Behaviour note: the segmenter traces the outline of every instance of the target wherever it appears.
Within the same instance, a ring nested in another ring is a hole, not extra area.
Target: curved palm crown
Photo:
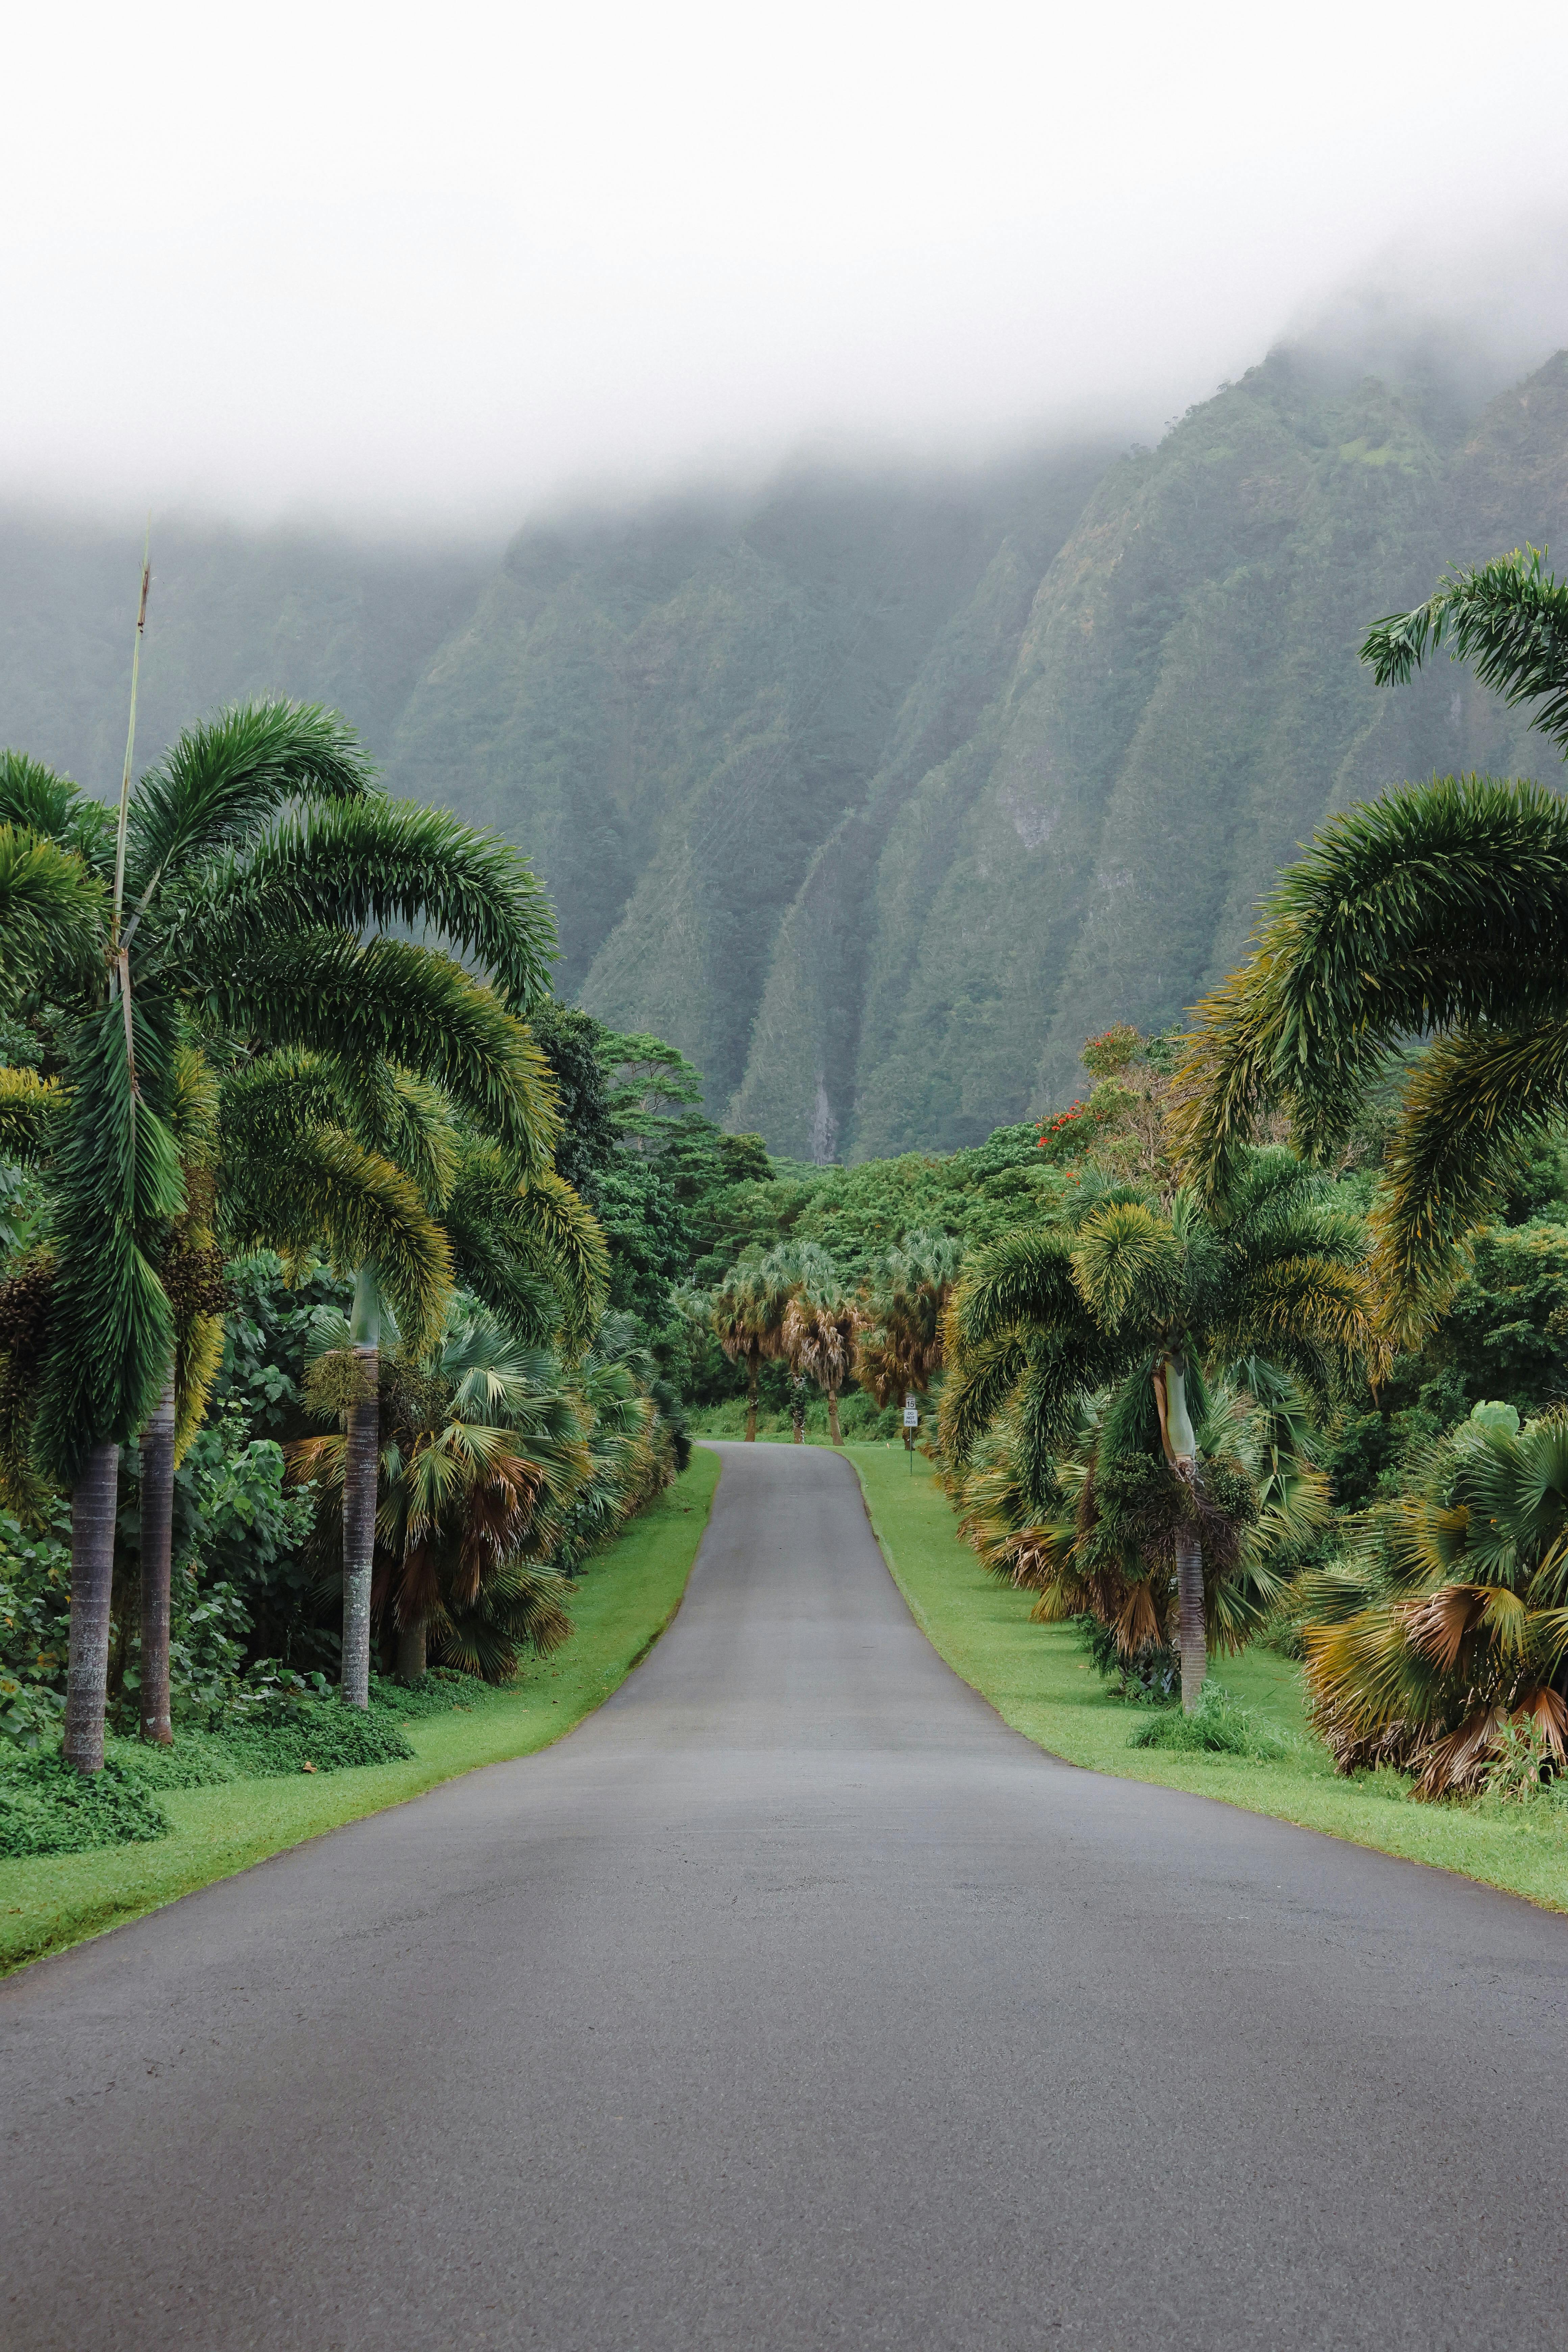
[[[959,1286],[948,1318],[950,1366],[941,1410],[944,1450],[963,1463],[992,1418],[1011,1400],[1021,1407],[1041,1461],[1071,1434],[1080,1400],[1143,1368],[1152,1381],[1162,1365],[1229,1361],[1256,1351],[1289,1371],[1312,1398],[1327,1399],[1377,1347],[1360,1226],[1325,1202],[1323,1183],[1285,1151],[1258,1151],[1237,1176],[1225,1218],[1210,1215],[1185,1192],[1164,1212],[1131,1188],[1114,1187],[1085,1199],[1063,1225],[1020,1229],[980,1254]]]
[[[460,1283],[526,1347],[584,1338],[597,1319],[608,1277],[607,1250],[597,1221],[572,1188],[549,1169],[526,1170],[512,1154],[463,1127],[443,1090],[384,1059],[361,1066],[325,1053],[279,1047],[226,1075],[219,1091],[220,1180],[216,1214],[233,1247],[325,1248],[346,1268],[374,1258],[407,1344],[421,1350],[438,1336],[448,1287]]]
[[[1397,1324],[1407,1332],[1440,1306],[1457,1271],[1457,1245],[1486,1208],[1500,1170],[1528,1135],[1568,1105],[1568,808],[1543,786],[1471,776],[1404,787],[1332,821],[1282,878],[1243,967],[1198,1007],[1199,1025],[1177,1083],[1173,1137],[1189,1176],[1209,1200],[1222,1196],[1237,1154],[1270,1106],[1288,1108],[1301,1148],[1319,1156],[1341,1141],[1367,1087],[1387,1069],[1391,1049],[1414,1036],[1433,1039],[1408,1076],[1375,1227],[1381,1279]],[[1531,725],[1568,750],[1568,593],[1532,548],[1450,576],[1422,607],[1376,623],[1361,651],[1380,684],[1402,683],[1445,641],[1510,704],[1532,703]]]
[[[80,859],[83,877],[98,877],[93,953],[49,971],[49,996],[69,1017],[66,1081],[53,1149],[58,1263],[37,1440],[48,1468],[68,1483],[93,1445],[127,1440],[149,1415],[167,1374],[174,1327],[157,1268],[169,1228],[185,1206],[174,1121],[176,1056],[184,1024],[200,1016],[262,1046],[304,1045],[363,1064],[395,1061],[443,1086],[458,1108],[533,1167],[544,1167],[554,1134],[548,1066],[518,1018],[543,992],[554,934],[547,906],[524,860],[439,812],[405,807],[380,795],[351,730],[323,710],[271,701],[238,708],[188,731],[141,781],[130,803],[122,915],[106,898],[113,847],[105,824],[74,786],[16,755],[0,765],[0,825]],[[375,934],[382,924],[424,922],[489,969],[495,986],[484,987],[443,952]]]
[[[1406,1318],[1436,1302],[1458,1240],[1485,1207],[1499,1174],[1525,1133],[1559,1114],[1568,1097],[1568,803],[1537,784],[1468,778],[1405,788],[1335,820],[1282,879],[1248,962],[1198,1008],[1198,1026],[1178,1079],[1172,1135],[1188,1173],[1207,1199],[1222,1198],[1239,1151],[1269,1106],[1287,1105],[1300,1148],[1320,1158],[1342,1141],[1366,1091],[1387,1068],[1390,1052],[1411,1035],[1436,1034],[1405,1079],[1400,1119],[1386,1159],[1387,1195],[1374,1220],[1379,1263],[1393,1305]]]
[[[1188,1486],[1163,1464],[1148,1381],[1134,1376],[1118,1390],[1080,1403],[1075,1433],[1051,1464],[1045,1511],[1018,1475],[1019,1451],[1005,1418],[963,1485],[963,1533],[994,1573],[1039,1595],[1033,1615],[1038,1622],[1060,1622],[1088,1614],[1105,1628],[1125,1670],[1164,1679],[1176,1633],[1176,1551],[1184,1524],[1193,1523],[1201,1540],[1206,1647],[1238,1648],[1277,1608],[1294,1561],[1330,1517],[1328,1481],[1316,1461],[1316,1442],[1294,1383],[1255,1358],[1233,1368],[1210,1394],[1200,1391],[1194,1426],[1200,1475]]]
[[[1432,1449],[1409,1492],[1367,1514],[1345,1561],[1305,1580],[1304,1641],[1314,1716],[1343,1770],[1384,1760],[1415,1771],[1421,1794],[1434,1796],[1475,1786],[1506,1747],[1510,1731],[1528,1730],[1560,1766],[1568,1757],[1568,1706],[1561,1688],[1568,1651],[1568,1419],[1555,1412],[1520,1429],[1511,1409],[1481,1405],[1470,1420]]]
[[[947,1320],[949,1365],[940,1413],[943,1452],[962,1471],[999,1414],[1009,1415],[1018,1478],[1033,1509],[1047,1512],[1057,1486],[1056,1459],[1072,1446],[1087,1399],[1100,1391],[1127,1391],[1148,1444],[1196,1496],[1204,1485],[1197,1427],[1205,1408],[1201,1369],[1257,1353],[1289,1373],[1310,1398],[1326,1400],[1377,1347],[1360,1230],[1324,1202],[1322,1184],[1285,1151],[1260,1152],[1237,1175],[1224,1221],[1206,1214],[1187,1192],[1163,1212],[1132,1188],[1110,1188],[1084,1201],[1065,1225],[1017,1231],[981,1254],[959,1286]],[[1173,1534],[1180,1591],[1184,1704],[1196,1705],[1205,1657],[1201,1514],[1194,1506]]]

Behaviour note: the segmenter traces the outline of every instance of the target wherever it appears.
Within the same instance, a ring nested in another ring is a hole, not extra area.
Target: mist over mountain
[[[1116,1018],[1166,1024],[1233,964],[1278,866],[1329,813],[1405,776],[1469,767],[1556,776],[1554,755],[1460,669],[1441,662],[1406,690],[1378,693],[1355,658],[1367,622],[1428,592],[1444,565],[1563,536],[1568,514],[1568,352],[1500,391],[1483,354],[1443,336],[1389,331],[1378,348],[1333,335],[1279,351],[1182,418],[1151,451],[1083,440],[986,467],[910,472],[790,468],[761,490],[667,497],[629,511],[567,514],[525,527],[503,554],[192,529],[156,531],[139,747],[147,757],[192,715],[233,696],[275,690],[334,702],[358,725],[393,786],[501,829],[531,853],[557,903],[562,989],[613,1023],[667,1034],[707,1073],[710,1109],[789,1155],[820,1159],[960,1145],[1077,1092],[1081,1039]],[[20,511],[0,518],[0,733],[108,792],[119,780],[138,542]]]

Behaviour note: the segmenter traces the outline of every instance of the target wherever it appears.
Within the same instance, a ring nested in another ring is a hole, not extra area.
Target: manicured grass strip
[[[78,1854],[0,1862],[0,1973],[135,1916],[316,1834],[399,1802],[476,1767],[536,1753],[569,1731],[616,1688],[668,1625],[682,1597],[718,1482],[721,1457],[700,1447],[688,1471],[605,1553],[590,1560],[570,1605],[574,1636],[552,1659],[525,1666],[517,1682],[470,1711],[416,1718],[405,1726],[415,1760],[295,1779],[245,1780],[159,1794],[176,1828],[167,1839]]]
[[[1216,1664],[1216,1675],[1255,1715],[1292,1738],[1289,1759],[1275,1762],[1132,1749],[1127,1745],[1141,1712],[1108,1694],[1071,1628],[1032,1624],[1032,1599],[990,1578],[957,1534],[954,1516],[927,1462],[917,1455],[912,1478],[902,1450],[849,1446],[885,1559],[917,1622],[943,1659],[1016,1729],[1055,1756],[1100,1771],[1188,1790],[1415,1861],[1455,1871],[1557,1910],[1568,1910],[1568,1806],[1539,1801],[1533,1806],[1417,1804],[1393,1774],[1354,1781],[1341,1780],[1306,1727],[1299,1667],[1262,1647]]]

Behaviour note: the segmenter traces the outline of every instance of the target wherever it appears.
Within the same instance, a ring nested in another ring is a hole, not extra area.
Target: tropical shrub
[[[1313,1719],[1342,1771],[1387,1763],[1415,1773],[1419,1793],[1428,1798],[1477,1790],[1510,1759],[1516,1739],[1528,1736],[1542,1766],[1561,1769],[1568,1745],[1568,1414],[1555,1411],[1523,1425],[1510,1405],[1482,1403],[1464,1424],[1431,1447],[1404,1493],[1378,1504],[1354,1525],[1343,1557],[1303,1579],[1301,1623]]]
[[[1129,1652],[1168,1640],[1163,1612],[1153,1609],[1158,1584],[1125,1576],[1128,1559],[1172,1551],[1177,1589],[1184,1706],[1196,1706],[1205,1676],[1210,1585],[1205,1568],[1205,1539],[1215,1543],[1227,1570],[1237,1550],[1244,1478],[1220,1454],[1206,1466],[1198,1431],[1210,1409],[1205,1367],[1216,1374],[1246,1360],[1252,1390],[1289,1381],[1321,1410],[1379,1356],[1362,1227],[1327,1199],[1322,1183],[1281,1150],[1259,1152],[1240,1171],[1224,1213],[1208,1214],[1185,1192],[1163,1210],[1140,1187],[1089,1187],[1073,1213],[1053,1226],[1025,1228],[971,1261],[950,1309],[939,1434],[950,1474],[963,1477],[980,1467],[978,1451],[994,1432],[997,1475],[1013,1482],[1023,1525],[1057,1526],[1066,1495],[1057,1465],[1075,1459],[1091,1400],[1104,1394],[1111,1454],[1088,1478],[1091,1504],[1073,1535],[1041,1535],[1040,1574],[1058,1557],[1094,1566],[1084,1590],[1104,1590],[1104,1614],[1111,1610],[1110,1565],[1127,1586]],[[1100,1475],[1110,1524],[1101,1530]]]
[[[84,1852],[117,1844],[153,1841],[168,1834],[172,1825],[164,1811],[121,1763],[107,1759],[101,1772],[85,1777],[64,1759],[57,1744],[12,1756],[0,1766],[0,1856],[16,1858]]]

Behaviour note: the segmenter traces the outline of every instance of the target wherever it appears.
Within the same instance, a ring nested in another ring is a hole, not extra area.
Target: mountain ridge
[[[1557,778],[1555,756],[1461,670],[1442,662],[1397,694],[1377,692],[1355,655],[1369,621],[1428,593],[1445,565],[1561,536],[1568,513],[1568,352],[1477,406],[1416,355],[1399,381],[1283,349],[1185,414],[1152,450],[1083,440],[989,467],[914,476],[789,468],[759,490],[673,496],[621,514],[581,512],[525,527],[497,561],[481,551],[360,548],[297,533],[161,530],[143,671],[142,741],[150,757],[187,719],[226,698],[276,690],[342,707],[382,762],[388,785],[501,830],[531,853],[558,908],[561,990],[616,1025],[665,1034],[706,1072],[710,1111],[789,1157],[823,1160],[962,1146],[1076,1093],[1082,1037],[1118,1017],[1163,1026],[1235,962],[1277,868],[1331,812],[1405,776],[1473,766]],[[0,733],[107,792],[118,782],[130,625],[119,537],[16,511],[0,516]]]

